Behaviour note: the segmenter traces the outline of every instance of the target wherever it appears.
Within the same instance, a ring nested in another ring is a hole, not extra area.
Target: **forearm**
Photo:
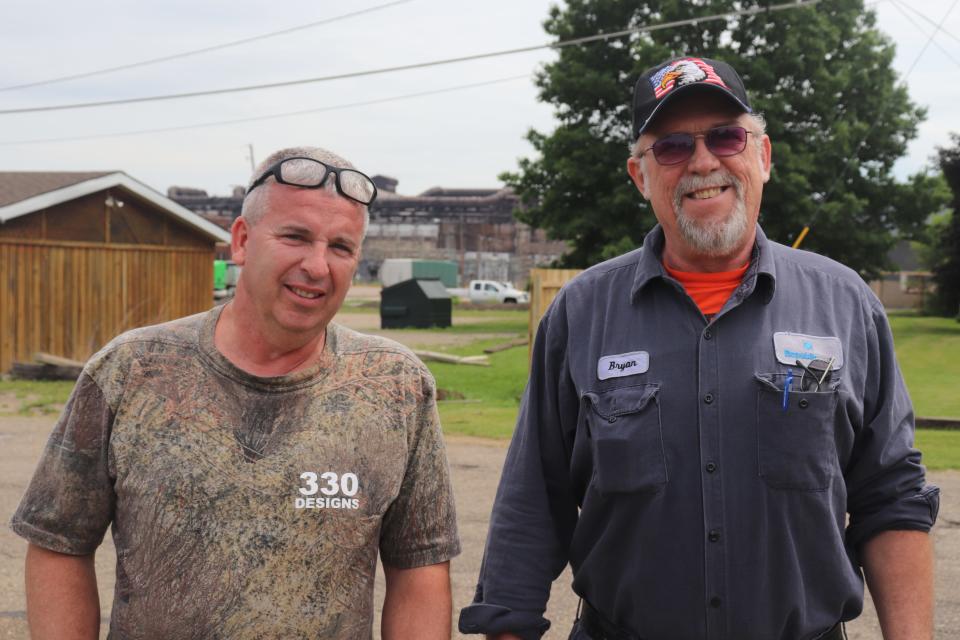
[[[864,543],[863,554],[864,571],[885,640],[931,640],[933,635],[933,551],[929,534],[918,531],[884,531]]]
[[[451,633],[452,600],[449,576],[449,561],[413,569],[400,569],[384,566],[386,582],[386,592],[382,616],[381,632],[383,640],[449,640]]]
[[[30,544],[27,551],[25,567],[25,580],[28,622],[32,640],[96,640],[99,636],[100,610],[93,555],[75,556],[58,553]]]

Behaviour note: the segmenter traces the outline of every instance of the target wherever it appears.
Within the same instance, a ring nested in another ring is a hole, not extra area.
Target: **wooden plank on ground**
[[[74,367],[61,367],[48,364],[32,363],[14,362],[11,371],[11,375],[15,378],[34,380],[75,380],[79,377],[80,371]]]
[[[428,351],[414,351],[415,355],[426,361],[434,361],[452,364],[460,364],[478,366],[490,366],[489,362],[485,356],[474,356],[462,357],[450,354]]]
[[[38,352],[34,354],[34,360],[39,363],[65,367],[76,367],[82,369],[85,363],[81,361],[76,360],[43,352]]]
[[[519,338],[483,349],[484,353],[489,354],[500,352],[512,348],[529,344],[529,339],[524,337],[525,338]]]

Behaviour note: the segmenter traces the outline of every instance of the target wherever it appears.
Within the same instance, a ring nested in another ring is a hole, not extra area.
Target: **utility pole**
[[[460,211],[459,218],[458,231],[459,237],[458,241],[459,249],[460,275],[461,280],[464,284],[467,282],[465,270],[465,255],[464,222],[464,213]]]
[[[248,158],[249,158],[251,173],[255,170],[255,165],[254,152],[253,147],[251,142],[247,146],[249,151]]]

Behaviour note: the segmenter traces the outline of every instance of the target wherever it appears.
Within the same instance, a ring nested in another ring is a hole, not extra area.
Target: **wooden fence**
[[[536,330],[542,317],[562,286],[568,281],[581,272],[581,270],[573,269],[530,269],[531,298],[529,308],[529,316],[528,333],[530,349],[532,353]]]
[[[0,372],[8,371],[14,361],[31,361],[34,353],[41,351],[83,361],[117,334],[131,328],[152,324],[202,311],[211,307],[213,280],[213,249],[140,245],[107,245],[94,243],[0,239]]]

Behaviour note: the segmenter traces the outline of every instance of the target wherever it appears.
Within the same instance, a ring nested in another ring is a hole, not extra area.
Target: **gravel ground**
[[[467,604],[472,597],[486,533],[489,512],[506,449],[507,443],[454,436],[447,441],[464,553],[451,563],[455,611]],[[948,639],[960,636],[960,593],[957,588],[960,577],[960,472],[938,472],[930,474],[930,479],[944,490],[944,499],[935,533],[937,564],[937,638]],[[5,521],[15,508],[54,421],[53,417],[7,417],[0,417],[0,513]],[[22,565],[25,544],[4,526],[0,530],[0,639],[28,639],[24,610]],[[554,586],[547,617],[555,621],[555,627],[545,637],[564,640],[577,603],[569,590],[570,576],[565,572]],[[113,585],[113,546],[108,537],[96,558],[104,620],[109,616]],[[864,615],[847,628],[851,640],[867,640],[880,638],[874,612],[868,602]],[[377,581],[378,602],[382,597],[382,580]],[[104,624],[102,637],[107,636]]]

